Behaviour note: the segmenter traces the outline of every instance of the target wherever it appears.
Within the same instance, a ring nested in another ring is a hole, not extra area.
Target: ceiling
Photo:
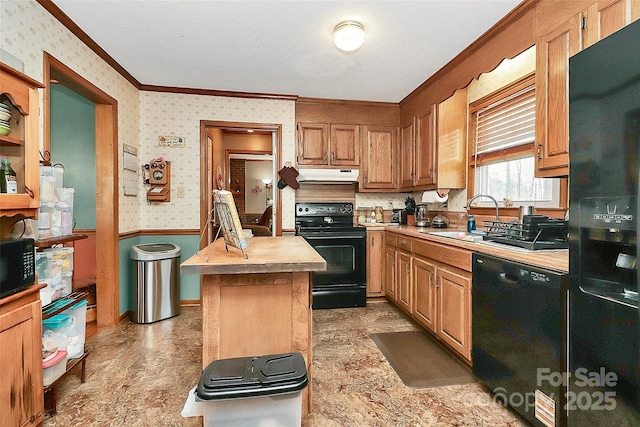
[[[272,1],[134,0],[52,0],[55,4],[106,52],[141,84],[158,86],[288,95],[333,99],[399,102],[518,5],[520,0],[482,0],[290,1]],[[333,26],[344,20],[356,20],[363,24],[367,33],[364,46],[352,54],[341,53],[332,43]]]

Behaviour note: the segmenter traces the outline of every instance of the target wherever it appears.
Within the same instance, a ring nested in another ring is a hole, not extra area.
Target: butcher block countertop
[[[241,274],[316,271],[326,270],[326,261],[300,236],[287,236],[285,237],[253,237],[250,242],[250,246],[243,251],[249,256],[244,258],[241,250],[230,246],[226,251],[224,240],[220,238],[181,264],[181,274]]]
[[[384,230],[417,238],[428,240],[485,254],[492,255],[516,262],[520,262],[539,267],[551,269],[561,272],[568,273],[569,269],[568,250],[539,250],[533,251],[501,244],[497,244],[455,239],[457,238],[444,237],[428,234],[428,232],[447,231],[458,231],[450,228],[439,229],[402,225],[391,225],[384,227]]]

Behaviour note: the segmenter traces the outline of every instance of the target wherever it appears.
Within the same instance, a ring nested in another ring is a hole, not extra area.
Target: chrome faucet
[[[498,203],[495,198],[489,195],[478,194],[478,195],[473,196],[468,202],[466,208],[467,212],[468,210],[469,212],[471,203],[476,199],[481,197],[485,197],[490,199],[494,202],[496,209],[496,221],[499,221],[499,207]]]

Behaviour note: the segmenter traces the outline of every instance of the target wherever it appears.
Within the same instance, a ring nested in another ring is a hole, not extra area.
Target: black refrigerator
[[[640,134],[640,22],[635,22],[572,57],[569,62],[569,126],[570,134],[569,199],[570,254],[568,371],[566,377],[566,412],[569,426],[640,426],[640,318],[638,308],[637,248],[638,242],[638,198]]]

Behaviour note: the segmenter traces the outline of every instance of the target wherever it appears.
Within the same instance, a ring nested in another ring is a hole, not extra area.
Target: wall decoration
[[[123,172],[124,194],[126,196],[137,196],[138,185],[137,174],[138,165],[137,156],[137,149],[134,147],[127,144],[123,144]]]
[[[176,148],[185,148],[185,137],[176,136],[173,132],[166,136],[158,136],[158,146]]]

